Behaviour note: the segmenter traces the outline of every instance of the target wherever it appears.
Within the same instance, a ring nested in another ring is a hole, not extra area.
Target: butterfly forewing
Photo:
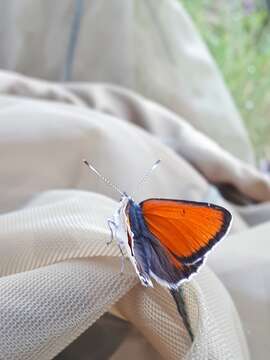
[[[155,199],[149,199],[144,201],[140,204],[145,223],[149,231],[176,259],[184,264],[192,264],[199,260],[226,234],[230,226],[232,217],[229,211],[222,207],[210,204],[179,200]]]

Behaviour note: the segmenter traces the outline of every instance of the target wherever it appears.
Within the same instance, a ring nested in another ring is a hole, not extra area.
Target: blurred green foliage
[[[180,0],[190,14],[219,66],[246,125],[255,148],[256,153],[258,158],[266,157],[270,158],[270,14],[263,2],[232,0]]]

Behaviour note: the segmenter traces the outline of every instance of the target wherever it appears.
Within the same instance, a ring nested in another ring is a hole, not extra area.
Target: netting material
[[[105,246],[110,233],[105,225],[108,213],[113,211],[115,203],[103,196],[76,191],[55,191],[46,194],[37,199],[26,208],[1,217],[2,228],[6,227],[6,234],[14,233],[9,242],[4,236],[0,241],[6,251],[1,253],[1,258],[6,261],[10,275],[0,278],[0,345],[2,358],[10,360],[39,359],[50,359],[71,342],[85,330],[116,302],[118,311],[136,326],[158,351],[167,359],[247,359],[244,355],[245,343],[241,341],[241,330],[234,327],[239,321],[229,297],[224,288],[219,286],[216,278],[205,268],[199,276],[185,287],[185,296],[189,314],[195,334],[195,341],[191,349],[189,337],[179,317],[174,303],[167,291],[157,285],[154,289],[146,289],[141,286],[132,268],[127,263],[124,274],[120,274],[120,266],[119,251],[115,245]],[[22,239],[24,247],[24,254],[19,261]],[[35,259],[28,257],[28,253],[35,255]],[[63,261],[75,257],[83,259]],[[213,296],[214,291],[218,291],[217,297]],[[44,266],[55,261],[55,264]],[[232,348],[234,353],[230,354]]]
[[[154,289],[147,289],[147,294],[142,294],[138,287],[133,288],[121,301],[117,307],[120,312],[139,328],[152,344],[167,359],[236,359],[248,359],[248,353],[243,353],[244,345],[245,341],[238,329],[238,318],[233,305],[228,295],[225,295],[224,289],[215,276],[209,270],[205,269],[199,274],[197,281],[193,281],[188,284],[184,285],[185,299],[189,314],[190,321],[196,338],[191,346],[189,337],[178,315],[175,307],[171,300],[170,295],[157,285]]]
[[[98,261],[74,260],[15,275],[2,278],[0,282],[1,294],[0,304],[1,308],[0,321],[1,325],[0,336],[1,359],[16,360],[33,359],[50,359],[84,331],[118,300],[122,294],[136,283],[134,276],[126,274],[125,277],[119,277],[118,273],[119,267],[112,273],[111,268],[106,262]]]

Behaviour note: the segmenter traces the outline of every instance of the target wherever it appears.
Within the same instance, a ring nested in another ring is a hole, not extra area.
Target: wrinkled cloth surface
[[[103,99],[105,104],[107,92],[112,115],[107,114],[92,103],[92,111],[84,98],[59,85],[55,92],[55,100],[64,92],[76,97],[73,102],[65,104],[63,100],[55,101],[36,100],[38,89],[45,89],[47,83],[32,81],[14,74],[2,74],[1,119],[0,151],[1,156],[1,213],[1,270],[3,283],[3,305],[7,312],[2,312],[3,324],[9,318],[9,324],[21,324],[21,329],[29,328],[29,334],[36,334],[27,339],[26,334],[16,348],[10,335],[15,328],[2,326],[2,344],[7,350],[6,359],[12,348],[11,358],[30,358],[41,357],[50,358],[64,348],[114,304],[119,313],[136,326],[156,351],[166,358],[195,358],[245,359],[249,356],[241,323],[237,314],[247,316],[247,309],[241,306],[236,310],[227,291],[210,270],[206,268],[185,287],[186,301],[196,338],[192,348],[182,323],[174,321],[177,316],[174,304],[165,290],[157,286],[154,290],[145,290],[138,284],[133,270],[129,269],[124,278],[120,275],[120,261],[114,261],[119,255],[117,247],[104,245],[109,235],[106,221],[118,205],[108,198],[119,199],[118,194],[88,171],[81,161],[86,157],[105,175],[128,193],[132,193],[136,188],[139,179],[157,158],[162,158],[162,164],[144,185],[135,200],[139,201],[148,197],[163,197],[213,201],[229,207],[234,214],[233,232],[237,233],[248,226],[233,204],[223,199],[218,192],[185,158],[160,141],[158,126],[171,121],[177,131],[173,131],[176,142],[178,133],[185,139],[181,127],[185,126],[191,131],[196,131],[180,119],[177,125],[176,116],[161,107],[131,93],[130,97],[136,99],[133,110],[140,109],[141,124],[133,124],[133,111],[123,117],[121,102],[115,100],[113,109],[110,92],[116,90],[103,86]],[[244,190],[259,180],[264,186],[253,186],[259,197],[263,188],[267,197],[268,180],[251,167],[232,157],[232,161],[237,161],[245,171],[239,173]],[[220,168],[224,158],[211,149],[211,144],[222,151],[213,141],[201,136],[202,140],[210,144],[205,146]],[[27,90],[27,98],[9,93],[9,89],[15,89],[22,82]],[[63,316],[55,315],[54,332],[46,322],[56,312],[56,302],[59,315],[65,306],[69,308]],[[227,285],[223,269],[213,262],[212,267]],[[102,85],[89,85],[89,96],[101,92]],[[10,308],[27,307],[18,319],[17,312],[10,318]],[[33,297],[36,305],[32,307],[34,314],[30,314],[26,304],[33,303]],[[37,337],[37,331],[42,321],[46,324]],[[90,190],[107,196],[83,192],[79,189]],[[44,307],[39,307],[42,300],[48,306],[44,317]],[[224,256],[222,264],[228,264],[227,271],[232,268]],[[234,162],[229,168],[233,182]],[[244,301],[245,294],[240,293],[239,302]],[[24,353],[22,357],[22,344],[27,340]],[[187,135],[186,143],[191,147],[192,143]],[[256,330],[257,324],[253,323],[252,333]],[[83,89],[86,94],[88,89],[84,84]],[[5,306],[8,297],[9,307]],[[37,290],[41,296],[36,298]],[[232,300],[237,304],[237,297]]]
[[[111,360],[132,359],[133,352],[146,359],[264,359],[268,353],[269,315],[269,254],[267,240],[270,216],[270,179],[255,169],[253,151],[239,115],[215,65],[186,13],[177,1],[162,0],[158,7],[154,1],[67,1],[63,2],[11,0],[0,4],[0,65],[2,69],[20,72],[28,76],[6,71],[0,71],[0,213],[0,356],[4,359],[51,359],[69,345],[61,360],[74,353],[78,356],[98,349],[85,332],[86,346],[70,344],[108,311],[127,320],[132,326],[120,343],[111,353]],[[142,187],[135,200],[139,201],[149,197],[166,197],[215,202],[228,207],[234,215],[232,235],[209,256],[209,262],[193,280],[184,286],[184,296],[195,340],[192,344],[169,294],[157,285],[154,289],[142,289],[132,268],[126,263],[124,274],[120,274],[120,255],[117,245],[105,246],[110,235],[106,222],[117,207],[118,195],[82,166],[82,158],[87,159],[123,190],[131,194],[136,191],[139,180],[157,158],[161,158],[162,164]],[[46,78],[42,82],[27,76]]]
[[[82,157],[91,158],[92,163],[103,173],[130,194],[135,189],[139,178],[158,156],[164,163],[145,184],[138,199],[155,196],[201,200],[210,190],[206,180],[183,159],[153,136],[140,128],[111,116],[77,106],[11,97],[2,97],[0,117],[2,123],[1,146],[1,179],[6,179],[1,187],[2,209],[1,222],[1,295],[1,334],[2,348],[6,359],[50,358],[62,349],[115,304],[119,313],[135,325],[158,352],[166,359],[204,359],[208,358],[229,359],[246,359],[248,352],[240,322],[237,312],[227,291],[211,271],[206,268],[185,287],[186,304],[196,339],[191,348],[189,337],[176,311],[175,305],[168,292],[158,286],[153,289],[145,289],[139,284],[134,270],[127,266],[123,276],[120,271],[119,251],[115,243],[108,247],[106,243],[110,235],[106,220],[116,209],[117,204],[108,197],[118,199],[118,195],[88,171],[82,163]],[[67,189],[82,189],[95,191],[91,193],[86,191]],[[132,151],[122,151],[131,147]],[[11,336],[16,331],[17,337]],[[59,188],[67,190],[51,190]],[[101,193],[107,197],[96,194]]]
[[[86,81],[108,83],[131,89],[163,105],[183,117],[197,129],[206,134],[234,155],[248,162],[254,163],[254,156],[244,126],[214,62],[186,12],[178,0],[159,0],[158,7],[156,0],[122,0],[100,1],[67,0],[56,2],[52,0],[10,0],[1,2],[0,7],[0,68],[19,72],[27,75],[55,81]]]

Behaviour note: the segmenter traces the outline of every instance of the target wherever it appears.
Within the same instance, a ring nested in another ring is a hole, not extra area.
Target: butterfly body
[[[108,221],[108,223],[112,233],[112,238],[116,239],[122,254],[126,253],[135,269],[138,276],[139,276],[141,283],[145,286],[153,286],[150,278],[149,273],[146,269],[147,262],[141,263],[134,255],[134,234],[135,232],[136,243],[140,241],[140,235],[141,227],[143,226],[142,222],[135,227],[133,227],[131,231],[131,226],[129,218],[129,210],[134,214],[138,214],[140,209],[138,204],[137,204],[128,196],[124,195],[121,200],[119,207],[115,213],[112,219]],[[134,219],[137,219],[141,216],[135,215]],[[145,252],[145,249],[142,251]]]
[[[108,219],[108,223],[111,233],[111,240],[116,239],[122,255],[122,272],[124,261],[124,255],[127,254],[142,284],[147,287],[153,287],[151,277],[155,279],[158,283],[168,288],[176,304],[179,313],[192,340],[194,339],[193,332],[190,324],[181,289],[180,284],[190,279],[204,263],[207,254],[229,231],[232,219],[230,212],[224,208],[213,204],[190,201],[169,199],[148,199],[138,204],[130,197],[98,172],[96,168],[84,160],[85,164],[100,178],[122,196],[119,206],[112,219]],[[140,185],[145,181],[160,162],[158,159],[141,180]]]
[[[189,279],[203,264],[207,254],[229,231],[233,217],[228,210],[220,206],[208,203],[170,199],[148,199],[138,204],[130,197],[98,172],[99,171],[85,160],[85,164],[100,178],[122,196],[119,207],[113,217],[107,221],[111,232],[111,240],[116,239],[123,257],[127,254],[137,273],[141,282],[145,286],[153,286],[151,278],[155,279],[158,283],[170,289],[173,294],[180,284]],[[152,167],[141,180],[140,185],[144,182],[161,161],[157,160]]]
[[[147,287],[153,285],[151,278],[170,289],[177,289],[181,283],[188,280],[203,265],[206,255],[219,240],[226,235],[231,223],[231,214],[224,208],[211,204],[179,200],[161,199],[149,199],[138,204],[130,197],[124,194],[121,199],[119,207],[109,224],[112,232],[112,237],[116,239],[122,253],[126,253],[131,261],[142,284]]]

